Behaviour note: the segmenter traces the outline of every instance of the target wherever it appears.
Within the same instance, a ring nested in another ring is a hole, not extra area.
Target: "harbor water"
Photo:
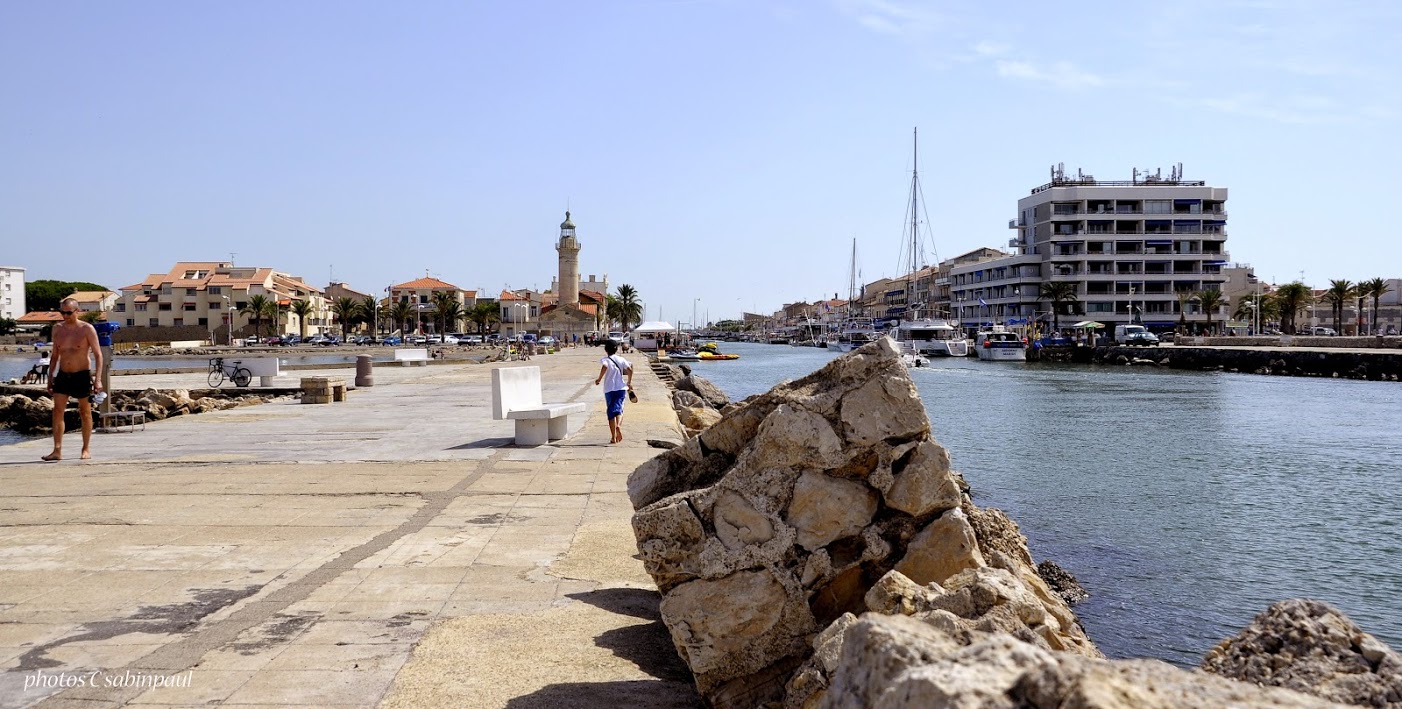
[[[1136,367],[983,362],[963,359],[934,359],[930,367],[911,370],[938,441],[949,449],[953,465],[970,483],[976,505],[1003,508],[1021,527],[1037,560],[1052,559],[1076,575],[1092,596],[1074,608],[1094,641],[1109,657],[1150,657],[1194,667],[1213,644],[1235,634],[1274,601],[1301,596],[1330,602],[1393,648],[1402,648],[1402,483],[1402,387],[1395,383],[1175,371]],[[741,354],[740,360],[692,363],[694,370],[736,399],[767,390],[780,381],[805,376],[837,355],[822,349],[725,342],[721,350]]]

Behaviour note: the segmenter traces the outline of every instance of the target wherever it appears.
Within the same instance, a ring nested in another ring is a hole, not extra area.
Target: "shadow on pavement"
[[[663,680],[683,683],[689,688],[693,682],[690,670],[678,656],[668,631],[661,619],[659,610],[660,594],[652,590],[628,588],[603,588],[594,591],[566,594],[571,598],[613,613],[651,621],[647,624],[627,626],[606,631],[595,638],[596,645],[612,651],[616,656],[631,662],[648,675]]]
[[[589,683],[566,683],[551,685],[531,694],[511,699],[506,705],[510,709],[558,709],[562,707],[616,709],[620,707],[658,709],[701,707],[705,705],[689,684],[668,682],[632,680],[628,681]]]
[[[459,450],[480,449],[508,447],[514,445],[514,438],[488,438],[462,444],[448,448],[447,450]]]

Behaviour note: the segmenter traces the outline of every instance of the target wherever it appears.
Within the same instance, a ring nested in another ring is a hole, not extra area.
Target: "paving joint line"
[[[361,561],[384,549],[405,536],[420,531],[470,486],[495,467],[506,451],[502,450],[483,461],[482,465],[448,490],[424,495],[427,503],[396,528],[382,533],[362,544],[338,555],[295,581],[272,592],[265,598],[253,601],[227,617],[121,667],[109,669],[110,674],[130,670],[154,670],[176,673],[191,669],[204,655],[233,641],[243,632],[266,621],[292,605],[305,599],[318,589]],[[146,691],[147,687],[109,688],[77,687],[51,695],[34,706],[38,707],[67,705],[74,701],[93,701],[127,703]]]

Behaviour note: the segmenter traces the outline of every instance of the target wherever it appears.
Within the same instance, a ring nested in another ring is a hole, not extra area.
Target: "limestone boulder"
[[[1321,601],[1295,599],[1279,602],[1260,614],[1236,637],[1223,641],[1207,653],[1201,669],[1214,674],[1251,683],[1288,688],[1329,700],[1352,705],[1402,707],[1402,656],[1375,637],[1365,632],[1340,611]]]
[[[673,409],[679,411],[687,408],[706,407],[706,402],[702,398],[693,392],[681,390],[673,391],[672,402]]]
[[[1052,651],[1001,632],[950,630],[938,622],[926,622],[913,618],[869,613],[842,629],[842,652],[826,689],[808,696],[802,704],[791,701],[786,705],[841,708],[876,707],[895,709],[938,707],[972,707],[987,708],[1060,707],[1068,709],[1163,709],[1187,707],[1334,707],[1339,705],[1288,690],[1258,686],[1182,670],[1158,661],[1112,661]]]
[[[707,380],[694,374],[690,374],[677,380],[675,385],[677,390],[689,392],[697,395],[710,407],[718,410],[724,408],[729,402],[729,398],[717,387]]]
[[[1002,546],[982,552],[978,533],[965,510],[976,510],[963,494],[964,482],[951,470],[948,452],[933,439],[924,408],[893,343],[882,340],[842,356],[808,376],[747,399],[695,437],[641,465],[629,478],[628,491],[636,511],[632,522],[642,561],[663,595],[663,617],[680,656],[689,663],[702,696],[718,707],[818,701],[827,686],[841,628],[872,607],[871,588],[896,569],[913,588],[928,588],[929,602],[911,600],[906,610],[955,616],[950,608],[971,614],[950,627],[1005,629],[1043,649],[1070,649],[1098,655],[1063,602],[1051,590],[1027,585],[1038,577],[1020,535],[1001,535]]]
[[[722,419],[722,415],[714,409],[702,405],[694,407],[681,408],[676,411],[680,423],[687,430],[688,434],[694,436]]]

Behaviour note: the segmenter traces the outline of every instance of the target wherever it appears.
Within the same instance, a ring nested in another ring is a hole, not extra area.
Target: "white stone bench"
[[[427,365],[430,360],[429,352],[427,348],[399,348],[394,350],[394,361],[402,366],[410,366],[416,364]]]
[[[237,367],[248,369],[251,375],[259,377],[259,386],[269,387],[273,385],[273,377],[281,376],[280,359],[276,357],[255,357],[238,359]],[[234,359],[226,359],[226,366],[231,365]]]
[[[587,406],[582,402],[544,404],[542,398],[540,368],[535,366],[497,368],[492,371],[492,403],[494,420],[515,420],[515,444],[520,445],[539,445],[564,438],[568,432],[568,414],[585,412]]]

